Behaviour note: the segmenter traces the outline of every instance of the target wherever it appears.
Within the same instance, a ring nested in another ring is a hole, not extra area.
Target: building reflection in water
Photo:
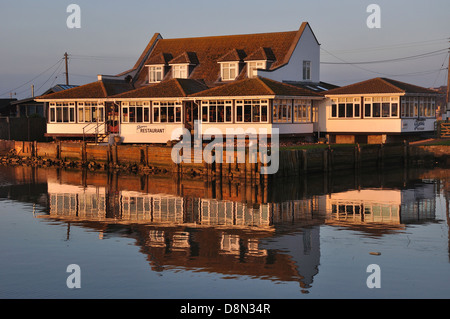
[[[329,225],[358,230],[368,236],[378,236],[404,229],[407,224],[435,220],[437,182],[423,183],[420,178],[411,180],[420,184],[409,185],[410,179],[393,182],[394,187],[386,187],[376,182],[366,189],[354,184],[345,189],[342,185],[338,191],[330,191],[329,183],[315,182],[302,183],[292,182],[289,186],[289,194],[282,187],[274,188],[251,185],[221,185],[199,181],[177,181],[162,178],[103,174],[89,172],[33,169],[33,182],[40,181],[47,184],[47,212],[37,216],[67,223],[69,241],[71,224],[99,231],[99,238],[104,239],[116,236],[133,237],[154,271],[161,271],[182,269],[218,273],[226,278],[247,276],[284,282],[297,282],[305,293],[313,284],[314,277],[318,274],[320,262],[320,225]]]

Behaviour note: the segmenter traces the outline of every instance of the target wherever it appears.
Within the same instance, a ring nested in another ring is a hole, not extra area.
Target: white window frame
[[[292,123],[292,100],[290,99],[275,99],[273,102],[273,123]],[[285,109],[286,113],[286,119],[284,120],[280,120],[279,116],[280,108]]]
[[[74,102],[50,102],[49,105],[49,123],[76,123],[76,103]],[[68,120],[64,122],[64,108],[67,108],[67,112]],[[61,116],[62,120],[58,122],[58,109],[61,108]],[[52,111],[54,113],[53,118],[54,116],[54,120],[52,120],[52,114],[51,116]],[[71,110],[73,115],[72,121],[70,118],[71,116]]]
[[[125,102],[122,102],[121,107],[121,115],[122,123],[150,123],[151,119],[150,108],[150,102],[148,101],[129,101]],[[130,109],[131,107],[135,108],[137,114],[137,108],[142,108],[142,121],[137,121],[137,115],[135,115],[135,119],[134,121],[130,121]],[[144,114],[146,110],[148,113],[148,118],[146,121]],[[125,119],[125,109],[126,111],[127,116]]]
[[[312,109],[311,104],[311,100],[303,99],[295,99],[293,103],[293,109],[292,114],[294,123],[310,123],[312,122],[311,115]]]
[[[203,100],[202,102],[201,100],[201,105],[200,110],[201,116],[200,116],[202,123],[232,123],[233,119],[233,111],[232,104],[233,106],[232,100]],[[214,122],[210,122],[210,107],[212,103],[216,103],[216,121]],[[223,103],[224,111],[224,121],[218,121],[218,103]],[[226,116],[227,112],[227,108],[231,113],[231,117],[228,121]],[[206,108],[206,114],[204,114],[204,108]],[[203,115],[205,115],[205,119],[203,119]]]
[[[306,81],[310,81],[311,79],[311,72],[312,62],[309,60],[303,60],[303,80]]]
[[[183,113],[182,102],[176,101],[154,101],[156,102],[152,102],[152,117],[153,123],[174,123],[178,124],[183,122]],[[174,121],[168,121],[168,118],[169,112],[166,113],[167,119],[166,121],[161,121],[161,108],[164,108],[162,107],[166,107],[168,111],[169,106],[174,108],[173,112],[174,116]],[[178,110],[180,113],[180,117],[179,121],[176,120],[176,116]],[[158,114],[158,119],[155,119],[155,110]]]
[[[105,121],[105,117],[104,102],[98,102],[87,101],[83,102],[78,102],[77,108],[78,110],[78,123],[95,123],[97,122],[102,123]],[[86,110],[89,110],[90,117],[92,117],[92,113],[91,108],[92,108],[95,107],[96,118],[99,119],[98,121],[86,120]]]
[[[238,75],[239,71],[238,62],[221,62],[221,77],[222,81],[231,81],[236,79]],[[232,75],[232,71],[234,71],[234,78]]]
[[[172,67],[172,77],[175,78],[185,79],[188,78],[189,74],[188,69],[189,64],[173,64]]]
[[[164,77],[164,65],[150,65],[149,67],[148,65],[149,83],[156,83],[162,81],[162,80]]]
[[[244,100],[235,100],[235,122],[238,123],[268,123],[269,121],[270,112],[269,101],[265,99],[248,99]],[[245,122],[245,105],[250,105],[251,110],[250,115],[250,122]],[[259,108],[259,121],[254,121],[255,117],[254,111],[254,107]],[[266,120],[262,122],[262,112],[264,105],[266,109]],[[239,107],[242,112],[242,119],[239,121],[237,115]]]
[[[266,69],[266,61],[262,60],[263,61],[248,61],[247,64],[247,74],[248,78],[252,78],[257,77],[257,70],[262,69]]]

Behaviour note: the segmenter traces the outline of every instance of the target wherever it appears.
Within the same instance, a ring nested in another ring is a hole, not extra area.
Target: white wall
[[[278,81],[303,81],[303,61],[306,60],[311,61],[311,82],[320,82],[320,45],[318,44],[312,31],[308,25],[305,29],[287,65],[285,65],[273,71],[258,70],[257,75]]]

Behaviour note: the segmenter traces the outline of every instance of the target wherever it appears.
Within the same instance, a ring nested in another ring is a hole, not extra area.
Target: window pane
[[[224,122],[224,115],[225,117],[224,110],[224,106],[223,102],[218,102],[217,111],[217,122]]]
[[[345,111],[346,105],[344,103],[340,103],[339,106],[339,118],[341,118],[345,117]]]
[[[267,122],[268,118],[267,105],[261,105],[261,122]]]
[[[237,105],[236,106],[236,121],[238,122],[242,122],[243,120],[243,110],[242,112],[243,105],[241,104]]]
[[[137,107],[136,110],[136,122],[141,122],[139,123],[143,122],[143,111],[142,107]]]
[[[181,121],[181,107],[176,107],[175,110],[175,122],[180,123]]]
[[[203,106],[202,109],[202,122],[207,122],[208,120],[208,108],[207,106]]]
[[[372,116],[375,117],[380,117],[381,113],[380,115],[380,107],[381,109],[380,103],[373,103],[372,106]]]
[[[69,122],[69,118],[68,109],[67,107],[63,107],[62,109],[63,115],[63,122]]]
[[[336,104],[332,104],[331,115],[333,117],[337,117],[337,106]]]
[[[164,123],[165,122],[167,122],[167,107],[161,106],[160,109],[160,121]]]
[[[174,116],[174,107],[172,106],[170,106],[167,108],[168,112],[168,120],[167,122],[173,123],[175,119]]]
[[[136,107],[129,107],[129,122],[133,123],[136,122]]]
[[[56,120],[56,112],[55,108],[50,108],[50,120],[51,122],[55,122]]]
[[[260,108],[259,104],[254,104],[253,107],[253,117],[252,121],[255,122],[260,122]]]
[[[382,103],[382,117],[390,117],[390,103]]]
[[[227,104],[226,109],[226,120],[227,122],[231,122],[232,120],[232,111],[231,106],[228,106]]]
[[[153,121],[158,123],[159,121],[160,123],[160,108],[158,107],[154,107],[153,110]]]
[[[143,114],[143,118],[144,122],[149,122],[149,109],[147,106],[145,109],[144,107]]]
[[[353,117],[353,104],[351,103],[347,103],[346,106],[346,117]]]
[[[251,104],[244,104],[244,122],[251,122],[251,116],[252,108]],[[247,101],[246,101],[247,103],[249,102]]]
[[[396,103],[392,103],[391,106],[391,116],[393,117],[397,117],[398,115],[398,104]]]
[[[354,117],[360,117],[360,104],[355,104],[354,107]]]
[[[371,117],[371,104],[365,104],[365,108],[364,111],[365,109],[364,116],[367,117]]]

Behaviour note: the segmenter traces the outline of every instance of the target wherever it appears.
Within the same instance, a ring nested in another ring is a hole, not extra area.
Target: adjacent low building
[[[319,111],[319,134],[326,137],[330,143],[382,143],[394,141],[410,140],[428,135],[432,135],[435,131],[436,117],[436,99],[439,95],[436,91],[406,83],[386,78],[375,78],[369,80],[330,90],[323,93],[326,98],[323,102]]]

